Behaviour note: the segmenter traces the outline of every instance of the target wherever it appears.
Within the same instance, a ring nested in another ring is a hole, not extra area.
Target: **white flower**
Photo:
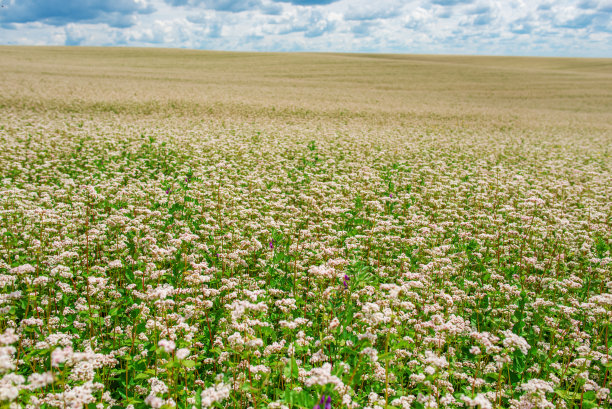
[[[512,350],[519,349],[525,355],[531,347],[526,340],[522,337],[513,333],[512,331],[508,330],[506,331],[502,331],[505,337],[503,341],[503,346]]]
[[[377,362],[378,360],[378,352],[376,349],[369,347],[365,347],[361,352],[361,354],[366,355],[369,357],[372,362]]]
[[[19,275],[23,274],[32,273],[36,271],[34,267],[32,265],[28,264],[24,264],[13,268],[10,271],[11,273]]]
[[[553,384],[549,382],[539,379],[532,379],[519,387],[526,392],[521,398],[519,404],[519,408],[524,409],[551,409],[556,406],[546,399],[546,393],[550,393],[554,392]]]
[[[189,356],[190,352],[188,348],[182,348],[176,351],[176,358],[180,360],[186,359]]]
[[[480,409],[492,409],[493,407],[492,403],[488,400],[484,394],[478,394],[474,399],[470,398],[466,396],[462,396],[461,398],[468,406],[473,407],[477,407]]]
[[[13,328],[7,328],[4,333],[0,336],[0,344],[4,345],[8,345],[18,341],[19,340],[19,336],[15,334],[15,332]]]
[[[108,267],[112,269],[113,268],[122,268],[123,266],[122,261],[120,260],[113,260],[115,261],[111,261],[108,265]]]
[[[230,386],[220,383],[213,387],[209,387],[201,392],[201,403],[203,408],[208,408],[216,402],[220,402],[226,399],[230,396]]]
[[[163,404],[163,399],[157,396],[153,395],[148,395],[144,402],[148,405],[155,409],[156,409],[160,408]]]
[[[57,348],[52,352],[51,357],[51,363],[53,367],[58,367],[59,365],[60,364],[64,362],[73,355],[73,351],[71,347],[67,347],[63,349],[61,348]]]
[[[42,388],[54,382],[54,375],[50,372],[46,372],[41,374],[37,373],[32,373],[28,378],[28,389],[32,391],[33,390]]]
[[[305,382],[306,387],[310,387],[316,385],[324,386],[328,384],[334,384],[336,389],[341,389],[344,385],[342,381],[336,376],[331,374],[332,367],[330,363],[325,363],[321,368],[315,368],[311,369],[308,373],[308,377]]]
[[[176,346],[175,342],[171,340],[165,340],[165,339],[159,341],[158,345],[163,348],[166,353],[171,353],[175,350]]]

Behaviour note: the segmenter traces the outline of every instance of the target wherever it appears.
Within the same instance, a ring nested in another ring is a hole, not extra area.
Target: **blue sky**
[[[172,47],[219,50],[377,52],[406,53],[513,55],[603,57],[612,57],[612,0],[508,0],[504,1],[482,0],[0,0],[0,44]]]

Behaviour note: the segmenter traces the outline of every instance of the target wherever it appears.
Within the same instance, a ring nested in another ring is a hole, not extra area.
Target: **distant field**
[[[153,49],[1,46],[0,59],[0,408],[151,408],[418,408],[610,408],[612,386],[612,59],[580,59],[409,55],[236,53]]]
[[[609,129],[612,109],[612,59],[586,59],[345,54],[267,54],[141,49],[0,47],[1,103],[6,106],[89,113],[112,112],[139,114],[161,113],[186,116],[206,114],[239,118],[248,117],[321,121],[330,118],[363,118],[375,124],[388,123],[395,125],[445,124],[456,125],[456,121],[465,122],[470,126],[523,126],[535,128],[564,125]]]

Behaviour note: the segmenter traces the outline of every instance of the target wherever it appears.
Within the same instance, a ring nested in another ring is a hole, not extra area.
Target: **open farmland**
[[[325,395],[320,408],[609,408],[612,404],[612,257],[612,60],[332,54],[263,54],[125,49],[0,47],[0,408],[312,408]]]

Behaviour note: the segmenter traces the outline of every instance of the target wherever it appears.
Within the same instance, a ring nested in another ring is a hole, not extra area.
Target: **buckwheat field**
[[[245,408],[368,409],[449,408],[612,408],[612,243],[612,60],[332,54],[263,54],[127,49],[0,47],[0,408]]]

